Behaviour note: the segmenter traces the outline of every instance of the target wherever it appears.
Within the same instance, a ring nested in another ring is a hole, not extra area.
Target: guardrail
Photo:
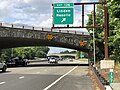
[[[29,63],[40,62],[45,62],[49,60],[29,60],[28,59]]]
[[[14,24],[4,23],[0,23],[0,27],[14,28],[23,29],[37,30],[42,31],[56,32],[67,33],[74,34],[87,35],[91,35],[87,32],[82,32],[70,30],[57,29],[45,28],[41,27],[37,27],[27,26],[28,25],[24,26],[26,25]]]
[[[89,71],[90,77],[91,75],[93,79],[94,78],[96,82],[98,87],[99,87],[100,90],[106,90],[105,85],[109,85],[109,81],[108,83],[107,80],[103,77],[101,75],[97,69],[95,67],[89,66]]]

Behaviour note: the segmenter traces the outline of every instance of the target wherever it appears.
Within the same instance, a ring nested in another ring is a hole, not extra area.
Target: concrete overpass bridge
[[[54,53],[56,54],[52,53],[54,54],[47,54],[47,56],[56,56],[60,57],[65,56],[71,56],[75,58],[76,59],[77,58],[77,54],[60,54]]]
[[[72,31],[64,30],[53,30],[49,28],[30,27],[26,26],[20,26],[19,24],[19,26],[11,24],[0,23],[0,49],[11,48],[17,47],[30,46],[48,46],[61,47],[73,49],[79,50],[84,52],[88,52],[89,50],[89,43],[90,37],[88,33]],[[80,46],[80,42],[83,41],[84,41],[85,45],[84,46]]]

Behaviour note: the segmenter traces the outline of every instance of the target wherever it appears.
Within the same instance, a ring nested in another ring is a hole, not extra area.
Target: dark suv
[[[11,58],[6,61],[7,66],[17,66],[22,65],[23,66],[27,66],[28,62],[28,59],[23,59],[19,57],[14,57],[16,58]]]

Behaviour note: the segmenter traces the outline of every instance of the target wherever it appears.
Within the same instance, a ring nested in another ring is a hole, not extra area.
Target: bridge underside
[[[72,45],[66,44],[65,43],[53,42],[46,40],[31,39],[25,38],[27,39],[23,38],[12,38],[8,37],[10,38],[0,38],[0,43],[1,41],[0,45],[0,49],[12,48],[17,47],[33,46],[48,46],[59,47],[73,49],[82,51],[87,52],[90,50],[88,49],[86,49],[78,46],[78,48],[76,45],[76,47]]]
[[[34,30],[14,28],[2,27],[0,29],[0,49],[11,48],[17,47],[34,46],[47,46],[60,47],[72,49],[79,50],[84,52],[88,52],[89,50],[89,41],[90,37],[87,35],[70,34],[70,33],[53,32],[48,31]],[[82,48],[79,44],[80,41],[86,41],[86,42],[85,46],[82,46]],[[50,40],[48,39],[48,35],[52,35],[52,39]]]

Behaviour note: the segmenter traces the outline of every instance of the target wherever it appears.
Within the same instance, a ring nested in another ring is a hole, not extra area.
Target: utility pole
[[[13,57],[13,47],[11,50],[11,57]]]

